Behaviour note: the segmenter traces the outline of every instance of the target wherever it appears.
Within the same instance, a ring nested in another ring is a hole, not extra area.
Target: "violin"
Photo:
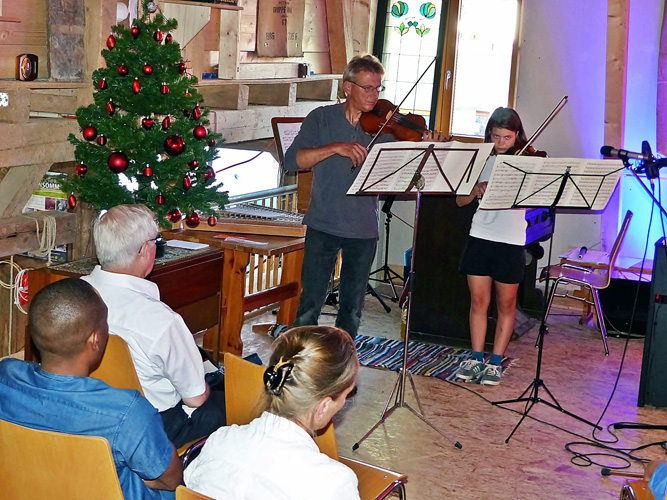
[[[509,155],[524,156],[529,156],[547,158],[548,154],[545,151],[537,150],[532,146],[528,146],[527,148],[523,149],[520,147],[516,146],[509,149],[505,154]]]
[[[384,99],[379,99],[372,111],[362,113],[359,122],[362,129],[367,133],[372,135],[391,134],[399,141],[411,141],[416,142],[422,140],[423,133],[428,130],[425,118],[421,115],[410,113],[403,114],[398,112],[396,106],[388,100]]]

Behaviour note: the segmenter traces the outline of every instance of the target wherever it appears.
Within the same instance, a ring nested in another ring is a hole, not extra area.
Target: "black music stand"
[[[381,283],[389,284],[393,293],[389,298],[394,302],[398,301],[399,297],[396,290],[394,280],[398,280],[405,286],[404,278],[401,276],[388,265],[388,258],[390,235],[391,220],[393,215],[391,211],[392,204],[395,200],[395,196],[388,196],[385,200],[381,209],[382,212],[385,213],[385,237],[384,260],[383,265],[369,274],[369,279]],[[380,278],[372,277],[380,272]]]
[[[413,240],[413,257],[411,261],[410,282],[414,283],[414,275],[419,208],[422,194],[454,194],[458,192],[469,192],[482,169],[491,148],[484,144],[453,146],[448,143],[438,144],[391,143],[376,146],[371,152],[348,194],[365,194],[369,195],[392,194],[404,198],[416,198],[415,221]],[[461,443],[450,437],[427,420],[424,414],[412,376],[407,369],[410,332],[410,289],[408,289],[408,312],[403,353],[403,362],[396,381],[378,422],[360,439],[353,446],[353,450],[358,449],[361,443],[368,437],[398,408],[406,408],[437,432],[454,444],[455,448],[462,449]],[[412,408],[405,400],[406,378],[409,378],[419,409]],[[397,168],[393,168],[396,163],[401,165]]]
[[[551,159],[504,156],[499,156],[496,160],[493,173],[480,207],[485,208],[485,201],[496,198],[496,203],[488,203],[496,209],[509,208],[548,208],[552,223],[552,235],[555,229],[555,212],[557,207],[562,208],[590,210],[603,210],[613,193],[623,167],[620,162],[604,160]],[[548,301],[545,302],[536,345],[538,349],[535,378],[518,398],[492,402],[493,406],[521,402],[526,404],[521,418],[505,441],[507,443],[527,416],[535,404],[542,403],[584,423],[601,430],[600,426],[564,409],[542,380],[541,375],[544,336],[547,331],[546,320]],[[545,296],[549,297],[549,264],[551,260],[553,241],[553,237],[550,242],[546,271]],[[550,400],[546,400],[540,397],[540,388],[544,389]],[[578,173],[572,173],[574,167]]]

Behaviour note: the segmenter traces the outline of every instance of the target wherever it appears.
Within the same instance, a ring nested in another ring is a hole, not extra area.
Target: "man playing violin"
[[[378,199],[374,196],[350,196],[346,195],[368,153],[366,148],[373,137],[363,131],[359,123],[362,113],[373,110],[384,87],[382,83],[384,68],[378,59],[371,55],[354,56],[343,73],[343,89],[347,98],[344,103],[321,107],[312,111],[305,119],[297,136],[285,155],[285,164],[288,171],[314,171],[310,204],[303,221],[307,228],[301,279],[303,287],[294,326],[316,325],[327,294],[329,281],[333,273],[338,253],[342,250],[342,264],[339,288],[339,308],[335,325],[345,330],[354,338],[358,330],[371,267],[375,255],[378,236]],[[443,140],[438,132],[425,131],[424,137],[433,140]],[[395,140],[391,135],[381,135],[376,142],[386,142]]]

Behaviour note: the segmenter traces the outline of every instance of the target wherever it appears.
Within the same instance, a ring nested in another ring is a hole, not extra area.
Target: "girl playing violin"
[[[502,375],[501,363],[513,331],[515,320],[516,298],[519,284],[523,278],[525,263],[524,249],[526,234],[524,209],[498,210],[477,210],[473,217],[471,228],[459,266],[459,272],[466,274],[471,296],[470,327],[473,353],[472,357],[462,363],[457,373],[458,379],[471,380],[486,385],[497,385]],[[513,109],[500,107],[495,110],[488,121],[485,132],[485,141],[494,143],[492,155],[511,154],[525,145],[527,141],[520,117]],[[489,360],[485,364],[484,345],[487,327],[487,319],[492,290],[495,290],[498,315],[493,350]],[[461,207],[482,198],[490,178],[494,159],[490,156],[470,196],[457,196],[457,205]]]

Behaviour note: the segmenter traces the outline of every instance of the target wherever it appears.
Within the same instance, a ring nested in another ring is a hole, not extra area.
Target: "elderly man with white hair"
[[[96,289],[108,307],[109,332],[120,336],[128,343],[136,371],[146,398],[160,412],[167,434],[176,447],[208,434],[225,424],[224,392],[211,391],[205,380],[202,358],[192,336],[182,317],[161,301],[158,286],[144,278],[153,270],[158,232],[155,214],[144,205],[120,205],[110,209],[95,221],[93,233],[99,265],[85,279]]]

